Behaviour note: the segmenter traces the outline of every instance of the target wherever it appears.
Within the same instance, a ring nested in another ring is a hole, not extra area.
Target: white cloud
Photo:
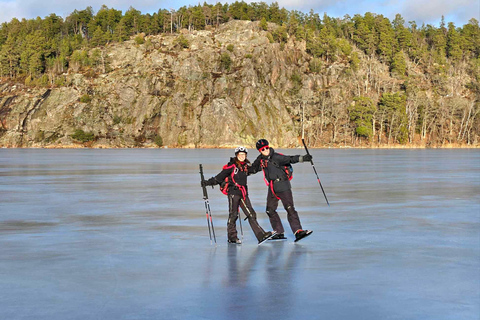
[[[480,12],[480,1],[476,0],[457,0],[453,1],[449,0],[433,0],[429,1],[405,0],[402,7],[402,15],[406,16],[410,20],[414,20],[418,22],[422,22],[431,23],[440,21],[442,15],[445,16],[446,22],[451,21],[455,22],[457,26],[461,26],[467,23],[472,18],[479,20]]]
[[[318,8],[319,11],[323,8],[327,8],[333,6],[337,6],[341,4],[341,3],[345,3],[348,1],[324,0],[313,0],[309,1],[299,0],[280,0],[278,1],[277,1],[280,7],[291,8],[302,8],[306,10],[302,10],[307,12],[311,9]]]

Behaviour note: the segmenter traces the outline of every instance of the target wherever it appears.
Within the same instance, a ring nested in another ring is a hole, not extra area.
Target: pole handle
[[[309,151],[307,147],[304,139],[302,137],[302,142],[306,151],[307,154],[310,155]],[[310,161],[313,166],[313,159],[310,160]]]
[[[206,186],[203,185],[203,183],[202,183],[203,197],[204,199],[208,199],[208,195]],[[205,181],[203,170],[203,168],[202,164],[199,164],[200,174],[201,178],[201,182]]]

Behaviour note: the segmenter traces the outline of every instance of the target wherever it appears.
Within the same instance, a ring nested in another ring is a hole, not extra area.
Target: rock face
[[[200,31],[181,35],[189,41],[189,47],[185,50],[176,45],[177,35],[163,35],[147,37],[146,44],[137,45],[133,40],[108,46],[105,51],[111,71],[90,78],[81,73],[70,73],[66,75],[67,83],[65,87],[47,89],[29,89],[18,84],[4,83],[0,86],[0,147],[72,147],[85,145],[72,137],[78,129],[93,134],[95,138],[86,145],[94,147],[154,147],[158,145],[181,147],[231,146],[240,144],[253,145],[258,138],[268,138],[277,146],[296,146],[299,129],[287,108],[286,93],[291,85],[289,79],[292,74],[302,72],[308,58],[304,43],[289,42],[281,51],[279,43],[270,43],[264,32],[259,30],[258,23],[243,21],[231,21],[215,31]],[[230,65],[221,62],[221,54],[230,56]]]
[[[327,141],[347,145],[347,138],[353,140],[353,129],[347,129],[350,121],[347,110],[356,95],[367,95],[377,101],[382,92],[399,88],[403,81],[390,77],[388,66],[365,55],[357,49],[362,63],[358,73],[352,74],[348,60],[339,60],[322,66],[321,72],[315,73],[309,68],[317,63],[306,51],[306,43],[292,38],[282,44],[270,42],[271,34],[260,29],[258,22],[234,20],[222,25],[218,29],[151,36],[145,37],[146,42],[132,40],[90,50],[89,55],[99,57],[94,66],[71,66],[68,74],[58,75],[62,81],[52,88],[31,88],[6,81],[0,82],[0,147],[230,147],[240,145],[253,146],[258,138],[266,138],[276,147],[300,147],[302,108],[305,104],[305,131],[311,133],[311,146],[322,146]],[[464,102],[472,101],[467,92],[452,89]],[[469,80],[458,76],[454,79],[463,89]],[[435,90],[426,87],[427,98]],[[413,65],[408,72],[416,72]],[[336,136],[343,132],[342,140]],[[419,79],[424,74],[418,71]],[[327,105],[329,114],[325,114]]]
[[[290,78],[293,73],[303,74],[309,57],[305,52],[305,43],[291,41],[281,49],[279,43],[270,43],[265,32],[258,29],[258,23],[245,21],[231,21],[215,31],[199,31],[182,35],[189,42],[189,47],[185,49],[177,45],[178,35],[163,35],[147,37],[146,44],[137,45],[133,40],[108,46],[104,51],[110,71],[89,77],[81,73],[65,74],[67,86],[47,89],[30,89],[19,84],[4,83],[0,85],[0,147],[72,147],[85,145],[72,137],[78,129],[93,134],[95,138],[86,145],[96,147],[145,147],[161,145],[176,147],[232,146],[240,144],[253,145],[258,138],[269,138],[275,145],[286,147],[296,145],[299,132],[298,123],[286,107],[291,104],[287,92],[292,86]],[[221,61],[222,55],[230,57],[230,64]]]

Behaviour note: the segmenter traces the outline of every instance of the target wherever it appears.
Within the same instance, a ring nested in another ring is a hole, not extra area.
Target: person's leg
[[[228,240],[232,242],[234,242],[238,239],[236,225],[236,221],[238,217],[239,201],[241,197],[236,195],[232,195],[230,194],[228,195],[229,203],[229,215],[227,223],[227,232]]]
[[[266,212],[269,218],[272,227],[275,232],[280,233],[284,233],[284,228],[282,224],[281,220],[276,210],[278,206],[278,200],[269,187],[267,197]]]
[[[291,190],[289,190],[282,192],[277,194],[277,195],[281,200],[284,207],[287,212],[287,218],[288,220],[293,233],[294,233],[298,230],[301,230],[302,228],[298,214],[294,206],[293,195]]]
[[[256,213],[251,204],[250,200],[247,195],[244,201],[242,198],[240,201],[240,206],[244,212],[248,219],[250,225],[258,241],[262,240],[266,232],[265,231],[259,224],[256,218]]]

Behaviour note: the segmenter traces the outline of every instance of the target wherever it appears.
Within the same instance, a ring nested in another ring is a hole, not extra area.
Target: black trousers
[[[227,229],[228,239],[233,241],[237,239],[236,221],[239,215],[239,208],[240,206],[247,217],[250,225],[257,239],[258,240],[262,240],[266,232],[264,230],[257,222],[256,213],[251,204],[250,200],[247,195],[244,201],[241,195],[230,194],[228,195],[229,203],[229,215],[227,223]]]
[[[287,219],[289,223],[293,233],[302,228],[298,214],[294,206],[293,195],[291,189],[283,192],[276,193],[276,197],[272,192],[271,188],[268,188],[266,211],[272,227],[275,232],[280,233],[284,233],[284,228],[282,224],[281,220],[276,210],[278,206],[279,199],[277,197],[281,200],[284,207],[287,213]]]

